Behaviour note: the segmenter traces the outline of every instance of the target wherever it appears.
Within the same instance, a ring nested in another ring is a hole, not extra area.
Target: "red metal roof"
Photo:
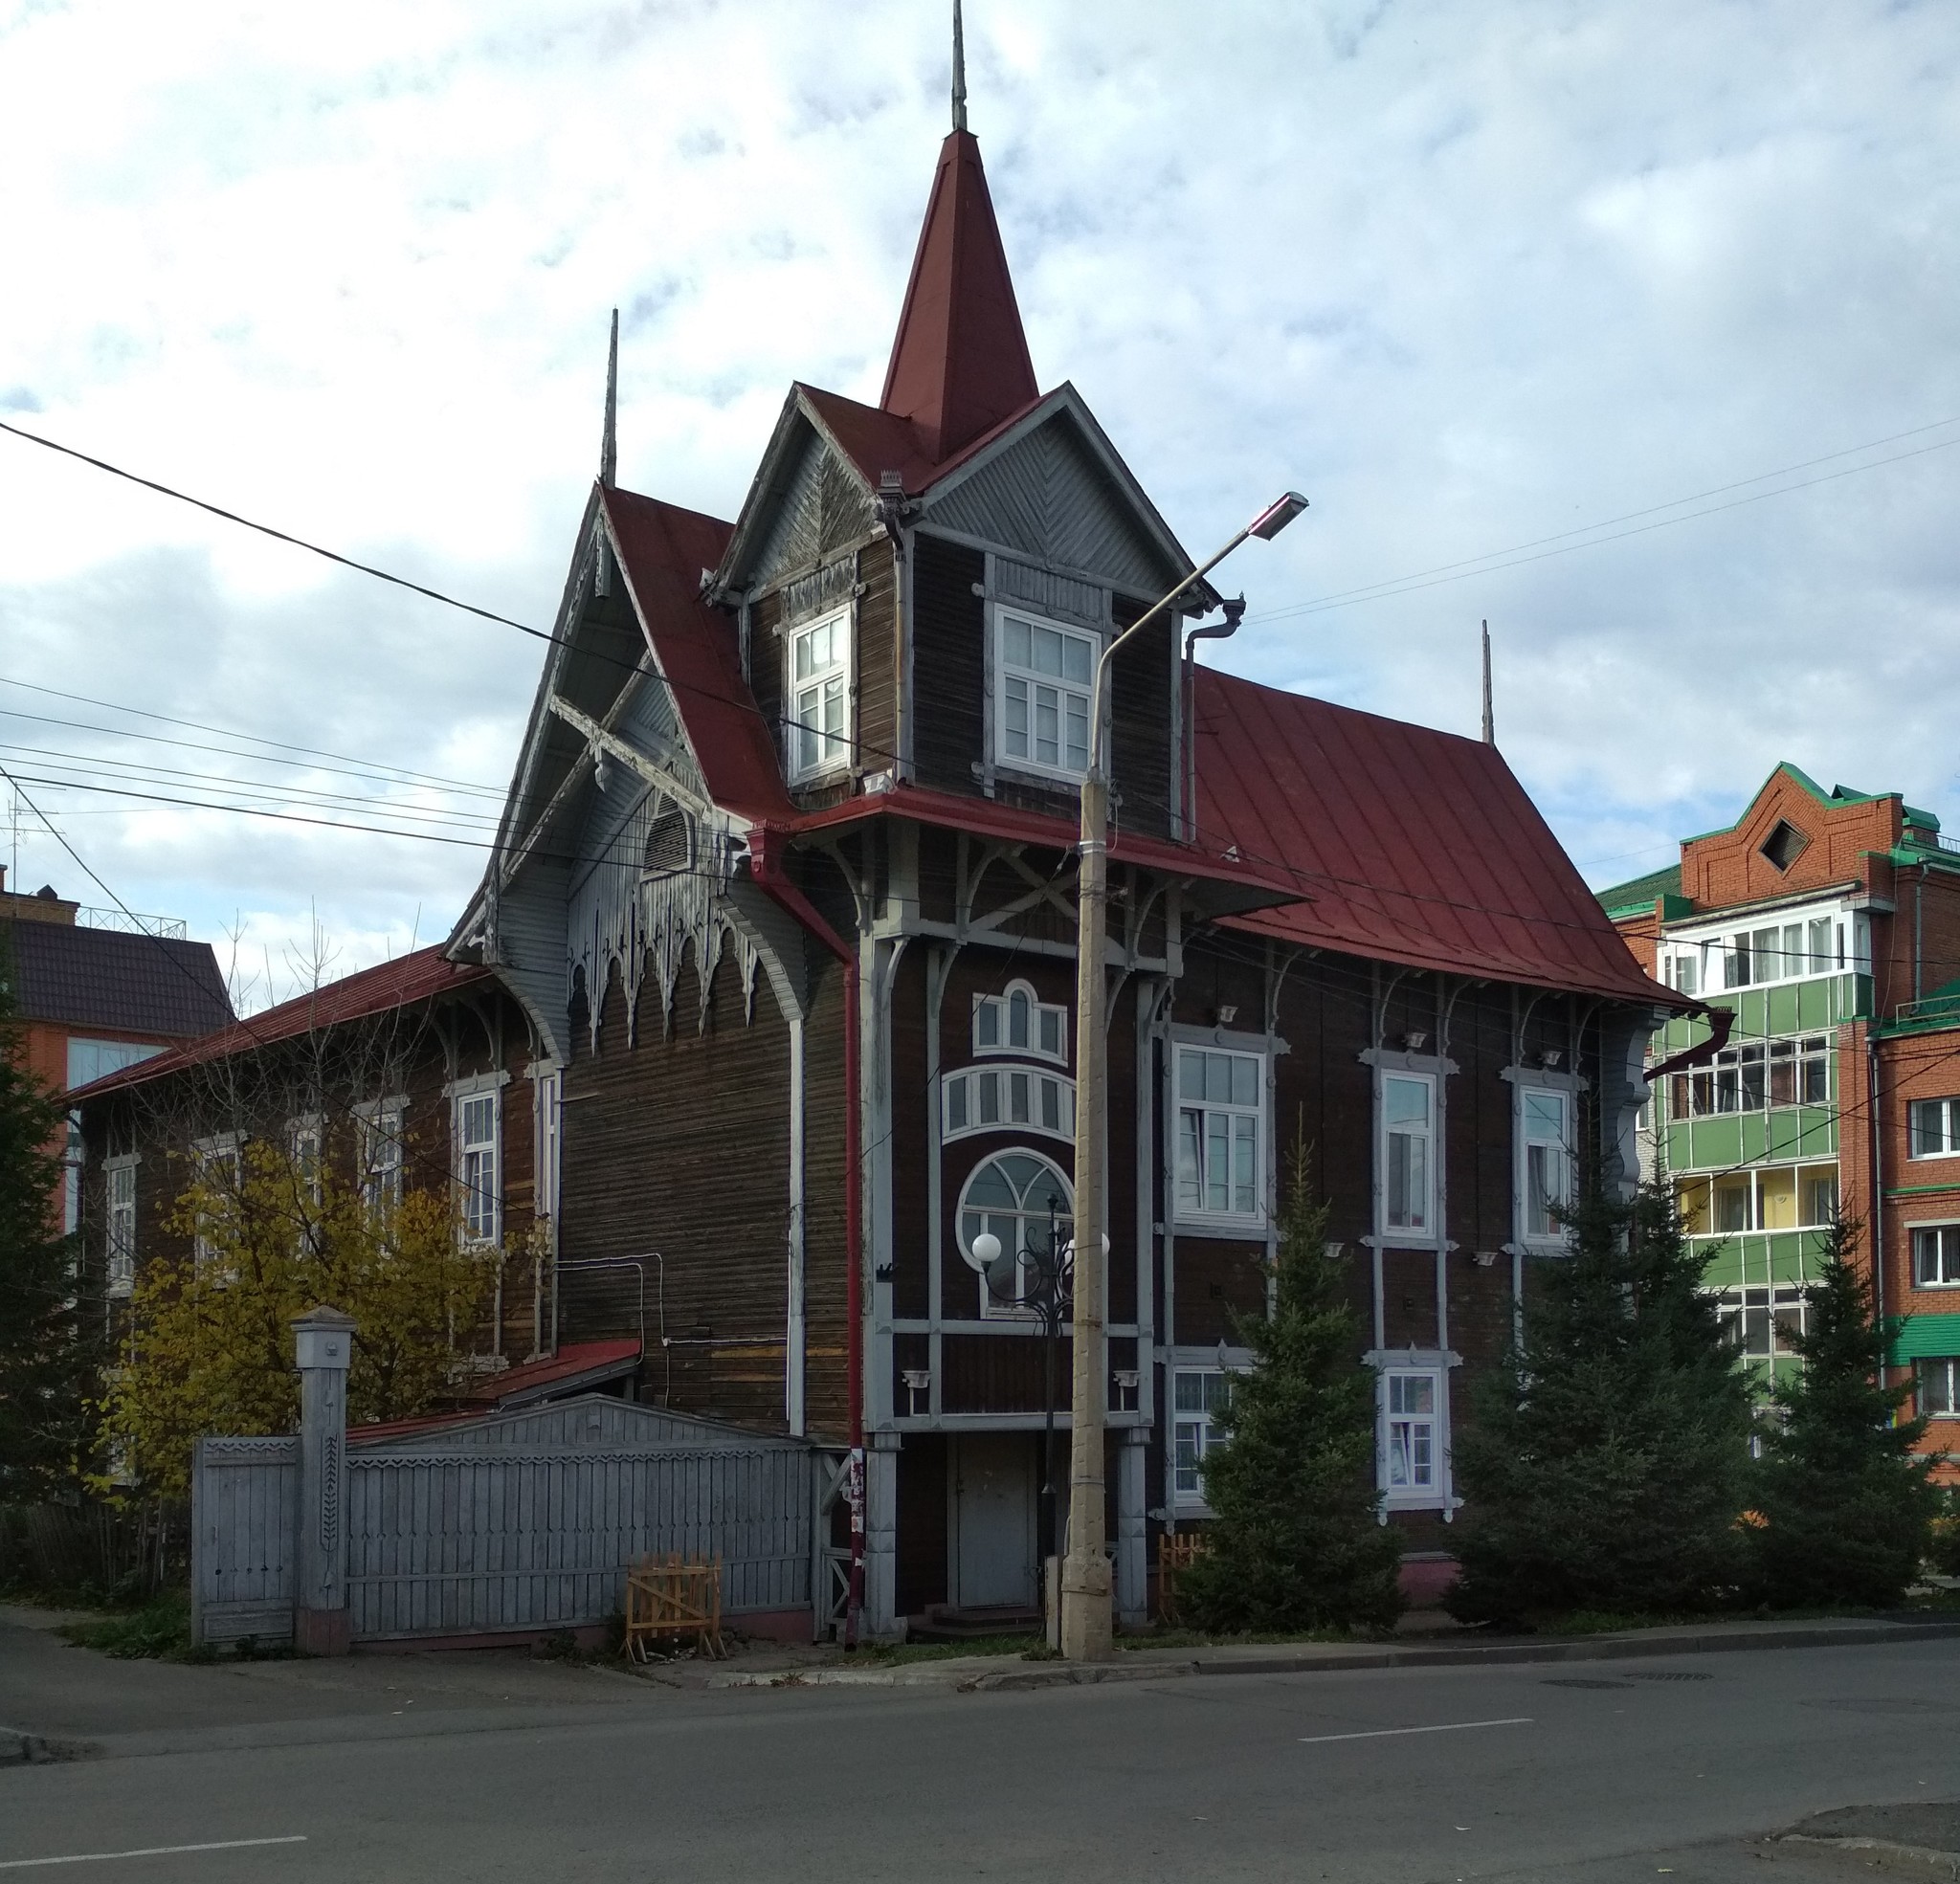
[[[733,527],[722,521],[615,488],[605,488],[601,495],[620,563],[660,669],[673,686],[675,702],[712,799],[746,818],[793,817],[769,729],[741,674],[734,623],[701,600],[702,572],[719,565]]]
[[[1246,861],[1288,877],[1310,900],[1229,919],[1234,927],[1412,966],[1681,1007],[1683,999],[1647,977],[1495,746],[1199,669],[1195,679],[1199,842],[1210,853],[1235,846]]]
[[[460,1397],[464,1405],[423,1415],[349,1427],[348,1443],[362,1444],[465,1424],[511,1402],[551,1399],[554,1386],[574,1390],[586,1383],[612,1378],[637,1363],[641,1351],[638,1338],[628,1338],[564,1345],[555,1356],[516,1365],[483,1379]]]
[[[924,456],[940,462],[1036,398],[1036,379],[977,143],[967,131],[955,129],[942,146],[880,401],[882,410],[917,425]]]
[[[350,975],[90,1083],[69,1097],[87,1099],[110,1091],[145,1083],[194,1065],[268,1046],[324,1028],[421,1002],[489,977],[491,969],[449,961],[439,943]]]
[[[801,382],[795,388],[838,447],[875,491],[887,472],[899,472],[905,493],[920,496],[1003,433],[1015,427],[1062,389],[1036,395],[942,458],[933,455],[925,431],[912,421]]]

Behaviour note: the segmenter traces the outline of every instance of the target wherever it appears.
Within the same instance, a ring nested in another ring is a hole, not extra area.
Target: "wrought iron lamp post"
[[[973,1238],[973,1253],[983,1266],[983,1275],[990,1297],[1004,1305],[1032,1311],[1040,1319],[1043,1334],[1044,1382],[1043,1392],[1044,1432],[1042,1479],[1037,1507],[1037,1560],[1043,1567],[1057,1552],[1055,1439],[1056,1403],[1056,1356],[1060,1328],[1073,1313],[1074,1245],[1069,1221],[1051,1208],[1047,1234],[1038,1244],[1024,1234],[1020,1252],[1006,1251],[999,1238],[988,1230]]]

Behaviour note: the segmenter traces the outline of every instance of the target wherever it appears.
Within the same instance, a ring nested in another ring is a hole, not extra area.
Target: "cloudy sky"
[[[1188,546],[1202,555],[1280,486],[1310,493],[1311,519],[1220,572],[1252,596],[1248,627],[1215,657],[1235,671],[1435,725],[1475,731],[1479,618],[1497,641],[1499,742],[1592,881],[1609,883],[1669,860],[1674,837],[1729,821],[1775,761],[1960,817],[1954,749],[1960,498],[1960,15],[1947,0],[1515,4],[970,0],[970,97],[1041,383],[1075,381]],[[792,377],[875,400],[947,103],[948,8],[939,0],[581,5],[579,0],[345,0],[331,10],[136,0],[0,0],[0,418],[525,621],[549,626],[596,453],[608,308],[622,307],[621,482],[731,516]],[[473,883],[536,678],[536,642],[320,563],[0,433],[0,762],[124,903],[180,917],[278,994],[318,929],[338,970],[442,935]],[[106,901],[25,806],[0,841],[22,884]],[[188,798],[278,811],[290,822],[162,802]]]

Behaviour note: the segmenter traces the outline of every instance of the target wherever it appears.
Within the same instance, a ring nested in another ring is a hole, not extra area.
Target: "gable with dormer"
[[[1886,854],[1899,844],[1906,817],[1899,794],[1862,794],[1838,786],[1827,793],[1793,765],[1779,765],[1734,826],[1686,840],[1682,845],[1681,894],[1700,908],[1721,908],[1773,899],[1864,880],[1872,853]]]

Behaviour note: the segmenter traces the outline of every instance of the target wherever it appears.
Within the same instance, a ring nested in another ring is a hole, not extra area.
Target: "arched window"
[[[963,1257],[977,1272],[982,1266],[972,1251],[976,1239],[985,1231],[998,1237],[1003,1249],[1022,1259],[1030,1247],[1046,1252],[1051,1235],[1065,1241],[1070,1234],[1073,1209],[1072,1186],[1058,1165],[1028,1150],[1004,1151],[975,1166],[962,1192],[958,1214],[958,1241]],[[991,1297],[983,1276],[981,1290],[982,1314],[1002,1314],[1008,1305]],[[1016,1293],[1025,1293],[1029,1280],[1023,1273]]]

